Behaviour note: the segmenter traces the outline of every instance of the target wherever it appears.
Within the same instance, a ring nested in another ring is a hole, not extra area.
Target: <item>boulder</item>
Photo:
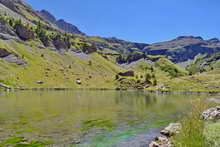
[[[160,146],[157,142],[153,141],[149,144],[149,147],[160,147]]]
[[[35,35],[33,31],[32,31],[28,28],[21,24],[16,24],[15,28],[16,32],[19,37],[20,38],[25,41],[30,40],[34,40],[35,39]]]
[[[70,47],[69,44],[60,38],[59,37],[55,37],[53,40],[53,45],[54,45],[56,49],[68,49]]]
[[[156,137],[154,142],[153,140],[149,145],[149,147],[172,147],[172,145],[170,141],[167,137],[161,137],[163,136],[159,137]]]
[[[219,120],[220,118],[220,106],[218,106],[214,108],[211,108],[207,110],[202,113],[202,116],[204,120]]]
[[[170,123],[172,124],[168,124],[170,125],[164,129],[160,132],[161,134],[166,136],[169,137],[173,136],[179,133],[181,129],[181,124],[179,123]]]
[[[95,44],[90,44],[84,43],[82,46],[82,51],[87,54],[90,54],[97,51],[97,46],[96,48]]]

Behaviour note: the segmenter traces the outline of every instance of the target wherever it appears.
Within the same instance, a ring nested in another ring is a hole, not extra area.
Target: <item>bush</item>
[[[118,75],[119,74],[115,75],[115,80],[117,80],[121,77]]]

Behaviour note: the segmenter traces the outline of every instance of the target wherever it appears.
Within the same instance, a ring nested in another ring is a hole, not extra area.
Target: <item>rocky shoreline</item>
[[[162,130],[161,129],[160,136],[155,137],[155,138],[149,145],[149,147],[174,147],[173,143],[172,142],[172,138],[181,132],[182,125],[179,123],[170,123],[167,127]],[[220,121],[220,106],[216,106],[216,107],[211,108],[204,111],[201,115],[201,119],[204,121],[213,121],[218,122],[219,119]],[[212,98],[214,99],[210,99],[210,101],[215,102],[219,104],[219,102],[220,100],[215,98],[216,99]]]
[[[182,127],[180,123],[170,123],[167,127],[160,131],[161,136],[157,136],[149,145],[149,147],[171,147],[173,146],[171,140],[171,138],[177,134],[179,134],[181,130]]]

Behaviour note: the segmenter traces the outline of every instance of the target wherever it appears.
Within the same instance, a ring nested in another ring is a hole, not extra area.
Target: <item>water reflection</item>
[[[143,92],[131,91],[125,91],[121,92],[117,91],[95,91],[81,90],[79,91],[38,91],[40,92],[32,91],[10,93],[0,96],[0,119],[1,127],[4,131],[0,131],[0,136],[15,135],[24,135],[31,138],[32,137],[47,136],[49,138],[58,142],[66,138],[73,138],[74,134],[81,134],[83,129],[85,129],[85,122],[97,120],[97,124],[86,124],[89,129],[93,127],[110,127],[115,126],[115,129],[124,125],[135,126],[133,125],[145,124],[149,122],[153,124],[152,120],[161,120],[169,118],[172,116],[178,117],[178,115],[190,108],[189,101],[199,96],[187,95],[164,95],[148,94]]]

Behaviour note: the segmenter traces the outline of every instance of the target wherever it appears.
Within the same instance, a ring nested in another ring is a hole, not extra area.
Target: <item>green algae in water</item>
[[[147,125],[135,128],[129,128],[128,130],[120,131],[113,131],[109,132],[107,131],[101,135],[98,136],[92,139],[91,142],[79,145],[76,145],[76,147],[89,147],[87,146],[94,147],[109,147],[114,146],[121,143],[122,142],[128,140],[137,136],[140,134],[146,133],[147,132],[151,129],[155,128],[159,128],[163,127],[167,125],[174,120],[161,120],[159,121],[150,123]]]
[[[45,142],[45,143],[37,141],[33,141],[29,143],[25,144],[21,143],[25,141],[26,140],[22,137],[13,137],[9,139],[8,139],[5,141],[1,143],[0,142],[0,147],[12,146],[15,147],[44,147],[50,144],[49,142]]]

